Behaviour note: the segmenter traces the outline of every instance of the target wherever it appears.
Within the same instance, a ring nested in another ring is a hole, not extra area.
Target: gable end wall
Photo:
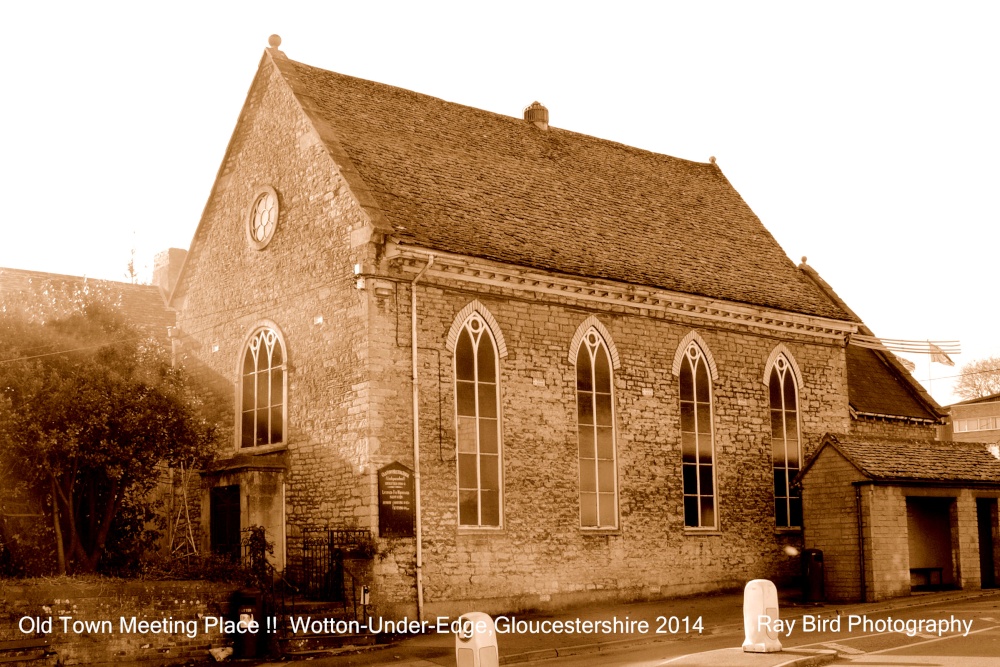
[[[849,462],[835,450],[829,447],[823,451],[804,477],[802,494],[803,500],[804,542],[806,548],[823,550],[825,589],[826,599],[833,602],[853,602],[861,599],[857,498],[853,482],[861,482],[866,478]]]
[[[372,261],[370,245],[352,247],[351,236],[369,222],[282,79],[266,57],[250,92],[186,262],[174,300],[179,326],[178,360],[214,386],[217,402],[228,424],[235,425],[237,382],[245,343],[255,327],[270,322],[279,329],[286,344],[287,376],[287,472],[285,490],[285,512],[291,561],[303,528],[371,527],[373,494],[369,469],[367,298],[355,289],[354,264]],[[261,250],[252,249],[245,234],[247,211],[261,185],[275,188],[280,202],[279,222],[271,243]],[[223,458],[236,453],[234,437],[227,437],[219,453]],[[268,526],[270,539],[281,540],[281,525]]]

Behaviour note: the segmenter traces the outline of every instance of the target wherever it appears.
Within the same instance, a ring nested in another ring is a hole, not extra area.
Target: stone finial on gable
[[[280,36],[276,34],[272,34],[268,39],[269,46],[266,51],[273,56],[285,57],[285,54],[279,50],[282,41]]]

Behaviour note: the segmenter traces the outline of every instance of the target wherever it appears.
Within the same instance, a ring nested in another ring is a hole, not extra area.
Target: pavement
[[[644,602],[607,604],[570,609],[555,613],[527,612],[494,617],[500,665],[507,665],[570,656],[596,656],[664,644],[664,656],[674,656],[681,652],[679,642],[692,652],[676,657],[664,657],[660,664],[666,667],[810,667],[831,662],[837,658],[837,651],[787,648],[773,654],[744,653],[741,648],[743,633],[743,596],[742,592]],[[442,627],[442,631],[398,635],[387,645],[342,649],[337,655],[315,654],[307,657],[311,667],[455,667],[455,635]],[[988,594],[981,591],[950,591],[937,593],[924,593],[877,603],[816,605],[796,603],[794,596],[798,593],[779,593],[780,618],[790,620],[807,615],[865,614],[976,598]],[[261,667],[288,667],[288,661],[265,663]],[[707,650],[721,643],[730,643],[730,648]],[[427,619],[432,627],[436,619]]]
[[[809,667],[827,664],[837,658],[837,652],[833,650],[795,649],[783,650],[778,652],[762,654],[746,653],[739,647],[734,648],[700,652],[665,660],[661,665],[672,667]]]

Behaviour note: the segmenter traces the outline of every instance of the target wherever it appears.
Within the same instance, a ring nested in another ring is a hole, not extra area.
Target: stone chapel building
[[[260,64],[169,302],[178,314],[173,336],[176,358],[207,377],[232,406],[235,437],[218,468],[205,474],[205,536],[221,546],[231,526],[264,525],[276,543],[276,565],[293,567],[302,535],[319,528],[363,528],[381,534],[378,473],[388,466],[413,472],[412,529],[378,542],[388,556],[373,563],[372,596],[379,608],[401,614],[504,610],[607,598],[661,597],[736,587],[757,576],[788,581],[800,568],[784,547],[803,547],[803,505],[794,478],[827,434],[932,438],[941,410],[885,352],[847,345],[864,326],[809,266],[793,264],[715,164],[674,158],[553,127],[537,102],[516,119],[288,60],[274,37]]]

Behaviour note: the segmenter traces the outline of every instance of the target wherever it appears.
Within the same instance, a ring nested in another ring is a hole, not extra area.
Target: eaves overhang
[[[852,486],[880,486],[938,488],[969,488],[990,489],[1000,492],[1000,480],[995,481],[985,480],[943,479],[938,480],[916,479],[901,477],[879,477],[870,479],[851,481]]]
[[[491,261],[475,257],[442,252],[429,248],[401,244],[391,241],[387,245],[385,257],[394,268],[407,275],[417,275],[433,255],[434,262],[424,275],[426,280],[447,280],[474,286],[485,286],[508,289],[520,292],[573,299],[584,302],[621,307],[640,312],[644,311],[690,317],[695,319],[754,327],[771,331],[801,334],[843,344],[849,335],[857,332],[858,324],[848,321],[769,309],[633,284],[600,279],[587,279]]]
[[[928,425],[939,425],[945,423],[944,418],[936,419],[930,419],[911,416],[906,416],[869,412],[858,411],[854,407],[850,407],[850,414],[853,419],[869,419],[887,421],[901,421],[906,423]]]

